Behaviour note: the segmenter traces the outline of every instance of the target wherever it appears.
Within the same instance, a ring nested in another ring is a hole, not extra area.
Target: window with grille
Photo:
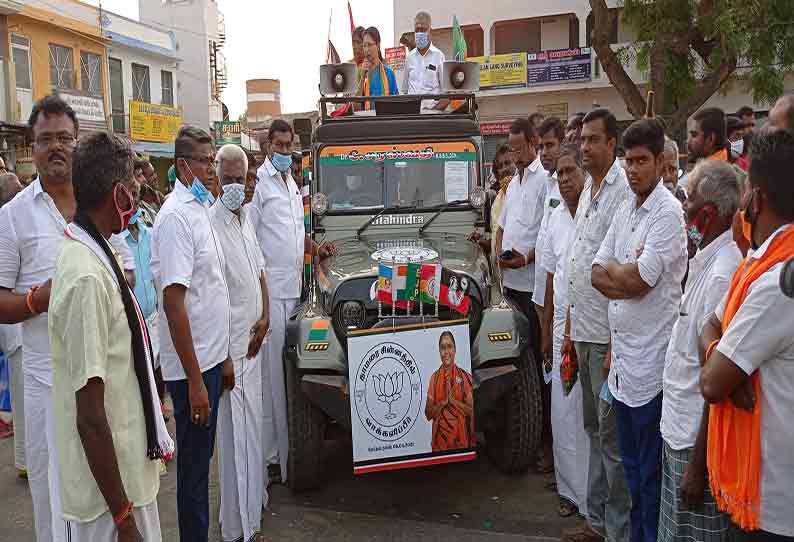
[[[164,105],[174,106],[173,83],[173,76],[171,72],[163,70],[161,73],[161,84],[162,96],[161,103]]]
[[[132,83],[133,101],[151,102],[150,85],[150,72],[148,66],[132,63]]]
[[[81,89],[87,93],[98,96],[102,96],[101,71],[101,57],[93,53],[83,51],[80,53],[81,69]]]
[[[50,43],[49,46],[49,57],[50,79],[52,85],[57,88],[67,89],[71,89],[75,88],[75,84],[73,60],[73,52],[72,48]]]

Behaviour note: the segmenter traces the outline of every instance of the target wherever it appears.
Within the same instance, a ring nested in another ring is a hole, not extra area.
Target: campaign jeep
[[[422,99],[453,99],[458,106],[454,114],[422,114],[402,111],[406,97],[369,98],[372,113],[332,117],[329,110],[346,102],[337,97],[320,99],[320,124],[313,130],[311,148],[311,236],[317,244],[334,242],[337,255],[312,262],[304,301],[289,322],[284,353],[289,435],[287,482],[293,490],[307,490],[323,483],[324,444],[328,426],[334,424],[351,434],[351,384],[348,380],[348,338],[357,330],[468,318],[474,403],[474,417],[479,447],[502,472],[525,472],[535,455],[541,432],[541,394],[527,319],[502,295],[499,276],[488,255],[468,236],[485,225],[482,142],[473,93],[422,97]],[[439,263],[470,301],[465,316],[444,303],[413,303],[409,309],[392,307],[378,300],[379,264],[408,261]]]

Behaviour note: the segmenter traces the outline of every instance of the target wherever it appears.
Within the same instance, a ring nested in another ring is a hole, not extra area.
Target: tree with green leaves
[[[759,103],[771,103],[782,94],[785,74],[794,68],[794,0],[620,0],[620,10],[609,9],[605,0],[589,0],[593,15],[592,45],[610,81],[621,95],[630,113],[637,118],[645,114],[644,92],[627,74],[623,62],[629,55],[636,54],[638,68],[648,74],[648,89],[654,91],[656,112],[665,119],[668,129],[675,131],[685,126],[688,118],[714,94],[730,85],[739,85]],[[610,45],[610,32],[618,16],[636,32],[636,43],[627,46],[614,48]]]

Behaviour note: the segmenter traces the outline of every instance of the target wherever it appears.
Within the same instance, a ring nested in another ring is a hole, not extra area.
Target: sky
[[[245,80],[259,78],[279,78],[281,83],[281,105],[283,114],[315,110],[318,98],[319,66],[326,61],[326,46],[331,14],[331,39],[343,62],[353,57],[346,0],[290,0],[278,2],[274,0],[217,0],[226,25],[226,44],[222,52],[225,56],[228,76],[228,86],[223,95],[223,101],[228,106],[231,119],[235,119],[246,110]],[[355,24],[366,27],[376,26],[381,34],[383,48],[394,46],[393,0],[350,0]],[[103,8],[134,19],[138,19],[138,8],[136,0],[102,0]],[[96,5],[99,0],[86,0]]]

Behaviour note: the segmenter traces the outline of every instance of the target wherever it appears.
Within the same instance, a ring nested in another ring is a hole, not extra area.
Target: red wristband
[[[113,516],[113,520],[116,527],[118,527],[129,517],[133,510],[134,506],[132,502],[128,501],[127,505],[125,505],[124,509],[116,515]]]
[[[28,292],[26,296],[26,304],[28,309],[32,315],[38,315],[39,313],[35,308],[33,302],[33,297],[34,293],[41,287],[37,285],[32,287]]]

